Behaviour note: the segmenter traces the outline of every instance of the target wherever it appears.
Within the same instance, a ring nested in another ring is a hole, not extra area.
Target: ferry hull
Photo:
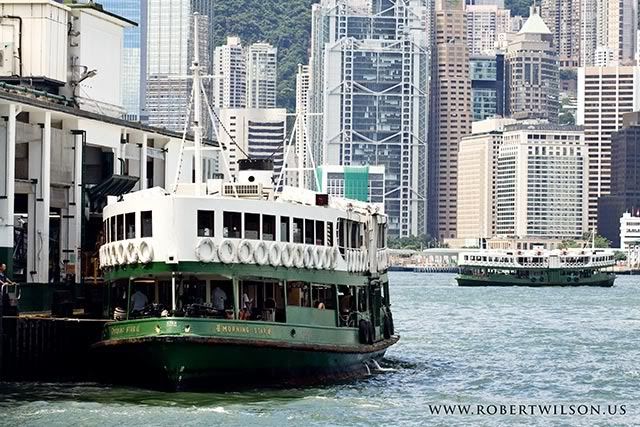
[[[467,287],[511,286],[544,287],[575,287],[579,286],[602,287],[612,287],[616,276],[609,276],[591,280],[585,280],[566,282],[559,281],[541,282],[531,282],[530,280],[522,279],[510,279],[478,278],[460,277],[456,278],[458,286]]]
[[[181,336],[168,337],[146,337],[131,339],[103,341],[93,346],[101,359],[100,368],[107,368],[97,374],[106,382],[149,387],[165,390],[224,390],[245,388],[249,386],[290,386],[320,384],[361,377],[369,373],[365,363],[381,359],[389,346],[398,341],[396,336],[371,345],[344,346],[315,345],[294,345],[282,342],[272,343],[255,340],[243,340]]]

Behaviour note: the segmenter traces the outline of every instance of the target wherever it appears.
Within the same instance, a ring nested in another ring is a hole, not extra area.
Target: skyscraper
[[[520,30],[509,44],[505,58],[506,62],[509,114],[515,119],[530,118],[541,118],[554,122],[558,122],[559,100],[559,69],[557,57],[552,45],[553,35],[540,16],[536,11],[532,10],[530,16]]]
[[[580,60],[581,24],[581,0],[541,0],[540,7],[540,15],[553,34],[553,46],[558,57],[560,67],[578,67]]]
[[[626,66],[614,67],[592,67],[578,68],[578,100],[577,123],[584,126],[585,138],[589,151],[589,184],[588,188],[589,202],[589,226],[593,228],[597,226],[597,209],[599,197],[609,194],[611,186],[611,134],[621,127],[624,113],[640,110],[640,67]]]
[[[310,99],[311,113],[322,113],[319,120],[313,120],[311,134],[316,163],[353,166],[362,165],[385,165],[385,209],[389,217],[389,234],[394,237],[425,234],[427,181],[427,146],[429,83],[429,55],[427,30],[428,2],[424,0],[375,0],[369,10],[366,2],[354,3],[343,0],[323,0],[320,4],[314,5],[312,12],[311,94]]]
[[[247,48],[246,57],[246,73],[247,81],[246,85],[247,95],[246,94],[248,108],[276,108],[277,78],[277,48],[267,43],[254,43]]]
[[[470,55],[485,55],[495,53],[498,34],[502,34],[510,32],[511,28],[511,17],[509,9],[503,9],[493,5],[470,5],[466,7],[467,31],[467,42]]]
[[[471,97],[472,121],[482,120],[496,116],[504,116],[506,112],[505,109],[505,72],[504,55],[500,53],[497,54],[484,56],[470,56]]]
[[[213,42],[213,6],[211,1],[205,0],[147,0],[147,6],[147,88],[146,105],[149,125],[182,131],[188,118],[187,113],[192,87],[191,80],[187,78],[192,64],[194,35],[193,24],[193,15],[196,11],[199,15],[198,43],[200,63],[208,74],[212,73],[211,49]],[[206,85],[209,100],[212,98],[208,81]],[[210,127],[209,120],[205,119],[205,129]]]
[[[122,94],[123,106],[126,110],[125,119],[134,121],[145,120],[143,112],[145,95],[146,71],[146,26],[147,19],[146,0],[102,0],[101,3],[106,11],[112,12],[138,23],[138,27],[129,27],[124,29],[124,43],[122,59]]]
[[[471,83],[469,71],[469,57],[466,39],[466,21],[463,0],[437,0],[435,4],[435,22],[436,38],[435,59],[436,63],[434,76],[435,86],[432,99],[435,121],[433,125],[435,147],[431,150],[430,163],[435,169],[436,180],[433,184],[430,200],[434,202],[431,207],[431,233],[440,239],[456,237],[457,195],[457,164],[458,146],[461,138],[471,131]]]
[[[310,163],[307,156],[309,139],[308,132],[309,95],[311,74],[310,73],[310,66],[299,64],[296,76],[296,117],[297,125],[295,134],[296,138],[295,153],[296,161],[292,163],[303,169],[309,167]],[[304,171],[303,175],[310,175]],[[296,174],[296,181],[300,179]]]
[[[216,76],[214,83],[214,106],[218,108],[245,108],[247,104],[246,99],[247,92],[246,81],[247,76],[246,69],[246,60],[241,41],[238,37],[227,37],[227,44],[215,47],[214,60],[214,72]]]
[[[601,66],[632,65],[637,44],[638,10],[638,0],[581,0],[580,5],[580,42],[581,66]]]

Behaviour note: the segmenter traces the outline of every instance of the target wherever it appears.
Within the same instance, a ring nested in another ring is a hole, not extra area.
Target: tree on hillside
[[[534,3],[530,0],[505,0],[505,8],[511,10],[511,16],[517,16],[517,15],[525,17],[529,17],[529,7]]]

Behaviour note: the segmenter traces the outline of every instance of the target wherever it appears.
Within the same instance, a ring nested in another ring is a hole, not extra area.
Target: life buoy
[[[340,257],[340,252],[338,248],[337,247],[333,247],[331,255],[332,255],[331,266],[331,270],[335,270],[337,267]]]
[[[365,247],[362,251],[362,267],[363,271],[367,271],[369,268],[369,261],[368,252],[366,248]]]
[[[201,239],[196,248],[195,253],[196,257],[199,261],[208,263],[214,260],[216,250],[214,241],[210,237],[206,237]]]
[[[126,256],[124,244],[122,242],[118,244],[117,249],[117,258],[118,264],[122,265],[125,264],[126,260]]]
[[[280,243],[276,242],[272,242],[270,246],[268,251],[268,255],[269,261],[272,266],[277,267],[281,265],[281,260],[282,246]]]
[[[232,263],[235,259],[237,251],[235,241],[230,239],[224,239],[220,244],[218,251],[219,260],[226,264]]]
[[[352,260],[352,251],[351,249],[347,249],[345,255],[345,259],[347,266],[347,271],[349,272],[353,271]]]
[[[138,259],[138,251],[136,245],[132,242],[130,241],[127,245],[126,255],[127,259],[127,263],[134,264],[132,263],[137,263]]]
[[[113,265],[117,264],[117,244],[113,243],[112,243],[109,248],[109,249],[111,256],[111,265]]]
[[[304,246],[300,244],[294,246],[292,253],[293,264],[298,268],[304,268]]]
[[[99,264],[100,266],[104,266],[105,264],[104,247],[100,247],[99,252]]]
[[[147,240],[143,240],[140,244],[138,249],[139,251],[139,258],[141,262],[145,264],[150,262],[153,258],[153,249],[149,242]]]
[[[260,241],[253,247],[253,257],[255,261],[258,265],[266,265],[269,261],[269,253],[267,245],[264,241]]]
[[[280,259],[283,266],[289,268],[293,265],[294,257],[294,249],[291,243],[287,243],[282,247]]]
[[[327,247],[324,252],[323,263],[323,268],[329,270],[327,269],[331,269],[333,253],[333,247]]]
[[[252,262],[253,254],[253,248],[250,241],[245,239],[246,240],[242,240],[238,246],[237,252],[238,260],[242,263],[248,264]]]
[[[317,269],[322,269],[324,268],[325,256],[325,247],[323,246],[319,246],[314,249],[314,268]]]
[[[314,247],[312,246],[305,246],[304,248],[304,252],[303,256],[304,260],[304,267],[309,269],[313,268],[314,262],[314,258],[313,260],[314,254]]]

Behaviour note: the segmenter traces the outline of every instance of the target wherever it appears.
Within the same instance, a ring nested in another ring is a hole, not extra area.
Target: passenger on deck
[[[132,307],[131,311],[135,313],[138,312],[138,313],[142,311],[146,306],[148,304],[148,300],[147,296],[138,289],[137,289],[135,293],[131,296]]]
[[[1,265],[0,263],[0,285],[5,284],[13,284],[14,282],[9,279],[6,275],[6,264],[2,263]]]
[[[227,298],[225,291],[218,286],[217,285],[214,289],[213,294],[213,307],[215,310],[219,310],[221,311],[225,309],[225,305]]]
[[[325,309],[325,304],[321,301],[317,300],[314,304],[314,307],[317,309]]]

